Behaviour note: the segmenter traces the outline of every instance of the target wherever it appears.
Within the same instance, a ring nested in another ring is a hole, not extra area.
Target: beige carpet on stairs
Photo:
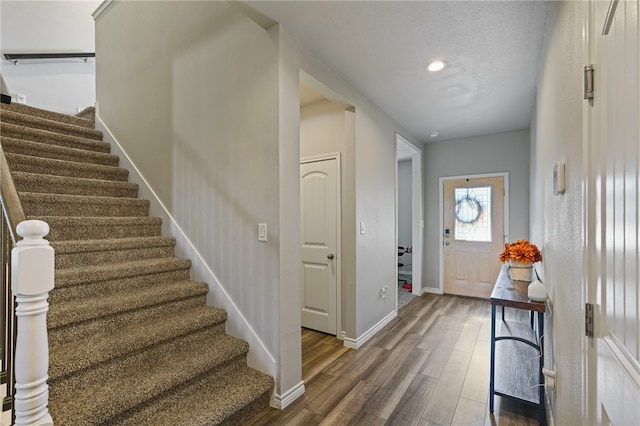
[[[50,293],[48,321],[50,352],[49,382],[51,415],[56,426],[109,425],[133,425],[140,426],[241,424],[267,406],[273,386],[273,378],[247,367],[248,343],[225,334],[226,311],[206,306],[207,285],[190,279],[190,261],[174,257],[175,241],[160,234],[161,219],[149,217],[149,201],[137,199],[137,186],[127,182],[128,171],[118,167],[118,157],[110,154],[110,146],[102,141],[102,134],[94,129],[93,109],[83,110],[82,117],[59,114],[19,104],[2,104],[0,110],[0,139],[26,215],[31,219],[45,220],[52,228],[48,238],[56,251],[56,288]]]

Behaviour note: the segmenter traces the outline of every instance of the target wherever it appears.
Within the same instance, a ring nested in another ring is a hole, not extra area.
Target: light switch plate
[[[259,223],[258,226],[258,241],[261,242],[266,242],[267,240],[267,224],[265,223]]]
[[[556,162],[553,169],[553,195],[559,195],[565,192],[565,162]]]

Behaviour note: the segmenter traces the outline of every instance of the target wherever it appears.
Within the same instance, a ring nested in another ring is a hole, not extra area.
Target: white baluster
[[[48,410],[48,372],[49,354],[46,321],[46,314],[48,310],[48,292],[54,288],[54,250],[43,237],[49,233],[49,227],[46,222],[35,220],[26,220],[17,225],[17,233],[23,238],[12,251],[12,289],[16,297],[17,337],[15,356],[15,371],[16,387],[14,402],[15,425],[24,425],[35,426],[54,425]]]

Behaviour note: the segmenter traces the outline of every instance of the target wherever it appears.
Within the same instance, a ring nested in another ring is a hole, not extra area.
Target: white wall
[[[345,106],[326,100],[322,100],[300,108],[300,128],[301,158],[304,158],[331,153],[342,153],[344,150]]]
[[[582,351],[583,305],[582,291],[583,209],[582,117],[583,89],[581,71],[585,63],[583,44],[583,27],[586,23],[586,2],[554,2],[541,64],[537,97],[536,118],[532,124],[531,139],[531,240],[543,249],[542,273],[553,307],[545,333],[545,367],[557,370],[557,390],[552,396],[551,404],[556,425],[573,424],[581,418],[583,391]],[[555,197],[552,190],[552,171],[555,161],[566,161],[566,193]]]
[[[426,143],[424,147],[424,164],[425,234],[425,268],[423,282],[423,287],[435,289],[439,288],[439,252],[442,239],[439,233],[439,217],[441,208],[438,204],[440,177],[505,172],[509,172],[509,237],[511,241],[529,237],[529,164],[530,158],[528,129],[447,141]]]
[[[97,53],[102,60],[97,62],[98,113],[215,275],[207,280],[211,290],[207,301],[216,306],[226,306],[225,291],[263,342],[273,358],[278,359],[280,345],[279,322],[280,246],[278,120],[278,48],[266,31],[225,2],[121,2],[113,3],[96,21]],[[257,225],[260,221],[268,224],[268,243],[257,242]],[[270,365],[254,365],[259,368],[277,375]],[[233,317],[226,325],[242,322]],[[232,309],[228,309],[229,316],[236,315]]]
[[[2,0],[0,4],[0,48],[3,53],[50,53],[73,52],[94,52],[94,23],[91,15],[101,2],[96,0],[70,1],[10,1]],[[92,58],[86,63],[79,59],[43,60],[25,60],[16,65],[9,61],[5,60],[3,56],[0,62],[1,71],[11,92],[26,95],[26,103],[38,107],[66,113],[75,113],[77,109],[95,105],[95,62]]]
[[[352,193],[347,194],[342,208],[353,212],[349,221],[343,222],[343,250],[346,240],[353,239],[352,248],[347,241],[346,250],[352,250],[355,261],[355,270],[352,279],[343,285],[343,306],[346,312],[343,321],[347,340],[357,342],[374,326],[394,312],[395,304],[391,298],[384,300],[379,297],[382,286],[395,287],[396,252],[395,243],[395,133],[408,134],[340,76],[325,65],[320,58],[311,53],[281,28],[279,32],[281,53],[281,117],[289,117],[290,121],[280,125],[298,127],[296,113],[299,109],[299,95],[300,71],[309,75],[333,92],[331,99],[353,107],[352,119],[348,113],[345,120],[345,128],[354,124],[355,145],[346,145],[344,159],[343,179],[353,180]],[[283,198],[290,198],[290,204],[299,205],[299,194],[282,191]],[[290,134],[290,140],[280,140],[285,144],[293,146],[299,144],[299,138]],[[357,232],[360,222],[364,222],[367,232],[363,235]],[[349,141],[349,130],[344,133]]]

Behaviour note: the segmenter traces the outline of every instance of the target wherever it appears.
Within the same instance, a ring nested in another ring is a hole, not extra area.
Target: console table
[[[545,303],[528,300],[527,290],[529,282],[512,281],[509,275],[507,265],[503,265],[491,295],[491,355],[490,378],[490,412],[494,413],[494,399],[496,395],[536,406],[539,410],[540,424],[546,424],[543,378],[542,372],[544,360],[543,353],[543,342]],[[537,362],[525,362],[509,359],[515,357],[516,351],[500,350],[500,344],[496,352],[496,343],[505,341],[518,342],[514,345],[523,344],[535,349],[535,356],[528,359],[538,358]],[[523,325],[522,323],[514,324],[505,320],[504,310],[507,307],[529,311],[531,315],[531,323]],[[510,372],[501,371],[503,377],[507,374],[514,375],[506,380],[496,380],[496,356],[500,357],[502,366],[510,364],[512,368]],[[502,306],[502,315],[501,324],[496,324],[496,310],[497,306]],[[523,381],[520,385],[506,385],[511,379]],[[530,377],[534,377],[533,387],[527,382]],[[498,325],[500,325],[500,336],[496,336]],[[530,364],[538,365],[531,371]],[[534,323],[534,314],[537,319],[537,328]]]

